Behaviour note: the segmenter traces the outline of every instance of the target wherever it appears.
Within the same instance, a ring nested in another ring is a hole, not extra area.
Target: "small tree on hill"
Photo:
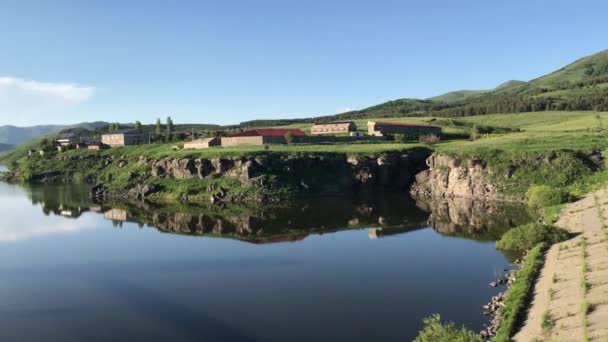
[[[160,118],[157,118],[155,128],[155,133],[158,137],[159,136],[162,134],[162,126]]]
[[[174,127],[173,122],[170,116],[166,118],[166,137],[167,141],[170,141],[172,137]]]
[[[140,121],[136,121],[134,126],[136,130],[141,131],[142,129],[142,125]]]

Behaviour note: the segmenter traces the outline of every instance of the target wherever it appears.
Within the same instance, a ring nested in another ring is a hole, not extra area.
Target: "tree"
[[[172,136],[174,127],[173,122],[170,116],[166,118],[166,137],[167,141],[170,141]]]
[[[135,129],[139,131],[142,131],[142,125],[140,121],[136,121],[135,124]]]
[[[159,136],[162,134],[162,127],[160,118],[158,118],[156,122],[155,133],[158,137]]]
[[[114,130],[114,123],[109,123],[108,128],[108,132],[113,132]]]

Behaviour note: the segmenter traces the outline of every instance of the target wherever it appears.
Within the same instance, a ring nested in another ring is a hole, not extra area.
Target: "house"
[[[305,136],[304,132],[299,129],[271,129],[265,128],[263,129],[255,129],[246,131],[226,137],[221,137],[221,145],[226,146],[260,145],[271,144],[287,144],[286,137],[290,132],[293,137],[301,137]]]
[[[136,145],[142,143],[142,133],[138,130],[133,129],[129,130],[116,131],[108,133],[102,135],[102,143],[111,147],[116,147],[130,145]]]
[[[56,139],[56,143],[61,146],[66,147],[74,145],[80,142],[80,140],[78,136],[77,136],[73,133],[65,133],[67,134],[62,134]]]
[[[210,138],[198,139],[184,144],[184,149],[203,149],[215,146],[221,146],[221,138],[219,137],[212,137],[214,138]]]
[[[350,121],[346,121],[342,122],[318,123],[314,124],[311,129],[311,134],[334,134],[356,132],[357,128],[354,122]]]
[[[413,123],[378,122],[374,122],[370,121],[368,124],[368,135],[373,136],[383,136],[396,134],[411,135],[416,135],[417,136],[431,134],[441,134],[442,130],[441,127],[427,125],[423,124]]]

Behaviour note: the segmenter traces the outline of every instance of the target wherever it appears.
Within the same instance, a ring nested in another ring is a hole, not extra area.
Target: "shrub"
[[[566,240],[570,237],[567,231],[551,226],[535,223],[530,223],[512,229],[506,232],[496,244],[497,248],[505,250],[518,251],[525,251],[530,249],[539,243],[546,243],[550,245]]]
[[[568,196],[565,191],[548,186],[532,186],[527,192],[526,196],[529,205],[537,207],[543,207],[554,206],[563,203],[568,200]]]
[[[481,336],[463,327],[463,328],[458,329],[453,322],[442,323],[439,313],[425,319],[423,319],[424,327],[415,339],[414,342],[470,342],[483,341]]]

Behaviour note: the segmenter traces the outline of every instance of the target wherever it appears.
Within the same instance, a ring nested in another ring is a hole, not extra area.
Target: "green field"
[[[472,152],[479,150],[496,149],[530,151],[542,151],[560,149],[571,149],[580,150],[603,149],[608,146],[603,129],[608,127],[608,112],[537,112],[513,114],[498,114],[457,118],[452,119],[425,117],[380,119],[385,121],[423,123],[441,126],[446,133],[469,134],[473,125],[519,129],[519,132],[495,134],[482,134],[477,140],[461,139],[446,140],[431,147],[437,151],[455,152],[463,151]],[[82,151],[70,151],[66,153],[77,155],[95,153],[107,155],[134,157],[142,156],[157,158],[169,156],[178,157],[208,157],[250,155],[271,153],[290,154],[321,153],[344,153],[348,155],[381,153],[423,145],[416,143],[402,143],[394,142],[372,143],[362,142],[358,143],[310,144],[228,147],[221,147],[204,150],[174,150],[175,143],[132,146],[114,148],[100,152]],[[24,157],[28,148],[35,148],[35,143],[23,145],[5,158],[7,164]],[[367,122],[375,119],[354,120],[361,131],[367,129]],[[306,131],[310,130],[311,124],[294,124],[280,127],[300,128]]]

